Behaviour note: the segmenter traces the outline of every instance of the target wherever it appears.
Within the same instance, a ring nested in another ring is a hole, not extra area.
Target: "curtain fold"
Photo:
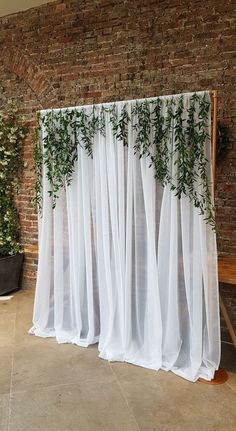
[[[55,210],[48,194],[50,187],[47,177],[47,168],[43,165],[43,210],[39,222],[39,259],[32,333],[44,337],[55,337],[59,343],[73,343],[83,347],[98,342],[99,356],[110,361],[123,361],[149,368],[169,370],[191,381],[195,381],[200,377],[210,380],[219,366],[220,354],[220,343],[216,239],[214,231],[187,196],[176,197],[169,184],[162,186],[155,178],[149,156],[140,159],[134,151],[138,131],[132,126],[136,120],[132,112],[135,101],[127,101],[114,104],[118,117],[125,103],[131,120],[128,124],[128,147],[124,146],[114,135],[109,119],[109,113],[105,112],[105,135],[98,130],[94,137],[92,159],[78,144],[78,160],[75,165],[71,184],[60,190]],[[191,94],[184,94],[184,114],[189,107]],[[163,97],[163,113],[167,113],[169,97]],[[75,108],[91,114],[92,106]],[[211,160],[210,145],[205,148],[207,159]],[[175,170],[176,166],[173,154],[171,170]],[[94,105],[98,114],[102,109],[101,105]],[[42,146],[45,131],[42,125]],[[168,142],[169,146],[173,145],[173,137]],[[206,92],[206,96],[210,103],[210,95]],[[208,131],[211,127],[209,114]]]

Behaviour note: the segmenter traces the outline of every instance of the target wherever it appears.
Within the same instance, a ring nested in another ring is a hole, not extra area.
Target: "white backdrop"
[[[39,221],[39,261],[32,333],[44,337],[55,336],[59,343],[74,343],[80,346],[87,346],[98,342],[100,357],[112,361],[125,361],[148,368],[170,370],[187,379],[194,381],[200,377],[211,379],[219,365],[220,347],[217,266],[217,258],[215,234],[187,197],[177,198],[168,186],[162,187],[156,180],[148,158],[140,159],[134,153],[135,132],[130,123],[128,132],[129,146],[125,147],[113,137],[111,126],[106,120],[106,138],[99,133],[95,137],[93,159],[87,156],[84,150],[79,147],[79,159],[76,165],[71,186],[61,191],[54,211],[47,192],[49,188],[44,165],[43,176],[43,214]],[[188,109],[190,94],[184,94],[184,107]],[[116,107],[119,113],[125,102],[116,102]],[[135,101],[128,101],[127,106],[129,114]],[[86,106],[87,112],[91,112],[92,106]],[[206,153],[210,160],[210,145]],[[96,105],[97,112],[102,108]]]

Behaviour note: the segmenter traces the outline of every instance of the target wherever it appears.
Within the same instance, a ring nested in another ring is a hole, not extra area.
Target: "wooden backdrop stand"
[[[212,132],[212,194],[214,200],[215,192],[215,186],[216,166],[216,161],[217,127],[217,113],[218,97],[217,90],[211,90],[210,95],[213,103]],[[228,376],[227,372],[223,369],[219,368],[215,373],[214,378],[210,381],[200,378],[198,381],[205,384],[215,385],[224,383],[228,380]],[[225,306],[223,310],[222,303],[222,298],[219,292],[220,307],[221,311],[226,322],[228,321],[225,316]]]

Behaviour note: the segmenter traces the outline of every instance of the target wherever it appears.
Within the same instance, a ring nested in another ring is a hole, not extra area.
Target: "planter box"
[[[0,295],[19,289],[19,282],[22,265],[23,259],[23,253],[19,253],[19,254],[11,256],[0,257]]]

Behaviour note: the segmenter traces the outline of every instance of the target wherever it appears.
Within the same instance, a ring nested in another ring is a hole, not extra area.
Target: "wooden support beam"
[[[217,90],[213,90],[212,92],[211,90],[211,96],[213,100],[213,112],[212,131],[212,190],[213,196],[214,198],[215,190],[215,185],[216,165],[216,149],[217,141],[216,143],[217,137],[217,115],[218,101],[218,97]]]
[[[214,200],[215,192],[215,186],[216,166],[216,162],[217,128],[217,117],[218,99],[218,95],[217,90],[211,90],[210,94],[213,101],[213,107],[212,130],[212,194]],[[226,324],[228,330],[234,346],[236,349],[236,336],[235,331],[232,324],[231,319],[221,292],[219,292],[220,308]],[[225,283],[231,283],[230,275],[231,271],[229,271],[224,280]],[[218,264],[221,262],[218,260]],[[219,281],[221,281],[220,278],[219,276]]]

